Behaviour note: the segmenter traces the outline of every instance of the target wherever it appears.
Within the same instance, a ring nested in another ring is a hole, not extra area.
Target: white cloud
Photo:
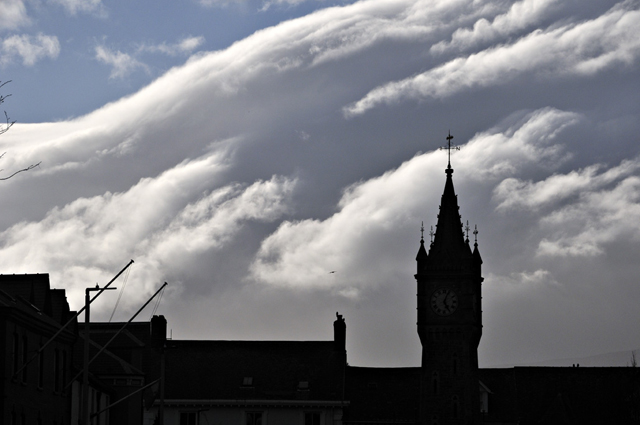
[[[593,164],[584,168],[562,173],[553,174],[539,181],[525,180],[512,177],[502,180],[493,191],[493,201],[497,202],[496,210],[503,214],[517,216],[523,213],[528,217],[521,220],[536,220],[539,226],[534,227],[538,243],[536,253],[537,257],[590,257],[605,254],[607,245],[622,241],[640,241],[640,157],[629,160],[623,160],[619,165],[610,167],[600,164]]]
[[[640,159],[624,160],[619,166],[611,168],[600,174],[597,173],[605,166],[599,164],[595,164],[580,170],[574,170],[566,174],[555,174],[539,182],[525,181],[515,178],[504,179],[494,190],[494,200],[499,202],[497,210],[521,209],[536,210],[547,205],[560,202],[571,198],[583,193],[595,191],[623,177],[631,174],[640,169]]]
[[[249,221],[271,221],[290,211],[290,196],[296,181],[275,176],[270,181],[257,181],[248,186],[235,184],[218,187],[203,196],[198,197],[208,186],[215,185],[216,177],[226,168],[223,154],[219,153],[191,161],[186,161],[154,178],[145,178],[125,192],[78,199],[60,208],[53,208],[40,222],[21,222],[0,233],[0,264],[11,264],[16,272],[44,270],[52,274],[55,282],[67,282],[67,287],[75,301],[80,302],[83,282],[106,281],[124,259],[135,258],[137,271],[131,277],[143,291],[138,291],[127,304],[135,304],[170,274],[179,275],[184,259],[207,250],[220,249]]]
[[[393,236],[412,222],[416,228],[428,200],[436,203],[444,182],[443,152],[437,151],[417,156],[383,175],[347,188],[339,203],[339,211],[324,221],[311,219],[282,223],[275,233],[264,240],[251,270],[253,278],[270,285],[300,288],[323,288],[354,296],[362,289],[383,281],[388,281],[402,262],[395,258],[393,249],[385,246]],[[497,180],[520,170],[524,164],[542,162],[559,149],[551,144],[559,132],[576,121],[576,115],[550,108],[528,114],[519,122],[511,126],[477,134],[456,154],[456,182],[463,184],[474,181],[490,185]],[[371,258],[376,258],[375,266],[369,262]],[[438,181],[435,186],[424,183]],[[338,273],[328,274],[335,269]]]
[[[86,13],[92,13],[97,15],[102,16],[107,12],[101,0],[47,0],[51,3],[58,4],[64,8],[70,15],[75,15],[79,12]]]
[[[138,51],[153,52],[157,52],[172,56],[192,53],[196,49],[204,43],[205,38],[201,36],[197,37],[187,37],[173,44],[162,43],[158,45],[143,45],[138,48]]]
[[[580,115],[570,112],[558,110],[554,108],[544,108],[527,114],[514,123],[504,124],[476,135],[467,144],[473,148],[459,153],[458,157],[463,159],[476,168],[475,175],[477,179],[494,178],[519,172],[527,165],[533,163],[543,163],[554,167],[566,159],[568,155],[563,155],[562,146],[557,143],[557,137],[563,130],[580,122]]]
[[[309,0],[265,0],[261,9],[263,11],[267,11],[270,7],[280,5],[293,6],[298,5],[305,2],[306,1],[311,1]],[[320,0],[314,0],[317,1],[322,1]]]
[[[566,257],[575,256],[592,256],[604,254],[606,244],[622,241],[640,241],[640,177],[635,175],[623,178],[612,188],[605,187],[599,190],[583,191],[577,200],[552,212],[541,220],[541,227],[547,236],[540,241],[537,252],[538,256]],[[608,177],[612,180],[622,177],[630,171],[636,171],[640,166],[640,161],[636,160],[622,165],[618,168],[626,168],[625,173],[615,169],[611,169],[612,176],[598,176],[595,183],[604,183]]]
[[[629,65],[635,62],[640,54],[640,39],[634,35],[640,33],[640,11],[628,8],[634,4],[623,1],[598,18],[575,25],[568,25],[543,31],[537,30],[511,44],[490,48],[466,57],[457,58],[437,67],[411,77],[377,87],[360,100],[344,108],[345,116],[359,115],[381,103],[396,103],[404,99],[442,98],[469,89],[503,84],[524,73],[533,73],[545,78],[572,76],[589,76],[617,64]]]
[[[377,350],[363,332],[354,331],[349,354],[357,364],[367,352],[373,364],[398,363],[398,346],[419,346],[414,330],[414,257],[418,246],[420,222],[433,225],[444,180],[445,152],[414,153],[442,145],[449,126],[463,148],[452,157],[463,219],[479,225],[487,294],[501,300],[500,282],[511,285],[521,301],[507,320],[503,309],[486,309],[485,318],[500,311],[496,326],[487,326],[484,340],[494,351],[513,356],[509,342],[528,352],[537,339],[521,332],[541,315],[560,320],[563,313],[552,315],[544,296],[571,285],[599,289],[592,271],[610,274],[635,267],[633,261],[619,260],[625,267],[597,267],[614,256],[612,237],[637,249],[635,226],[624,219],[624,209],[636,223],[633,172],[622,170],[622,156],[636,157],[637,108],[631,84],[638,78],[633,73],[612,69],[587,78],[548,79],[547,69],[559,75],[567,61],[556,56],[564,41],[568,57],[596,57],[600,53],[573,48],[581,43],[565,41],[572,29],[584,29],[586,23],[566,25],[576,17],[540,18],[555,28],[531,33],[531,39],[555,36],[559,44],[548,51],[529,48],[514,16],[507,1],[372,0],[324,10],[259,31],[225,49],[193,56],[144,88],[82,117],[57,122],[17,125],[0,138],[0,151],[8,150],[3,168],[42,160],[44,167],[0,185],[3,206],[0,256],[1,272],[51,272],[53,284],[70,288],[71,305],[78,305],[83,285],[106,281],[130,258],[137,260],[130,279],[135,280],[134,302],[165,280],[184,289],[179,299],[162,305],[176,333],[220,338],[210,327],[212,320],[225,324],[221,331],[233,338],[270,338],[274,328],[285,338],[295,337],[282,323],[294,316],[299,335],[321,337],[317,318],[336,305],[356,330],[358,319],[380,336],[380,328],[407,330],[392,347],[383,337]],[[494,25],[501,14],[515,21],[494,34],[478,70],[469,65],[469,79],[484,71],[491,78],[498,52],[535,56],[530,61],[542,64],[514,80],[496,75],[497,89],[470,94],[463,84],[442,93],[458,93],[441,101],[406,104],[381,114],[368,114],[355,121],[344,120],[339,109],[386,82],[436,69],[447,59],[429,53],[430,46],[484,17]],[[609,12],[606,32],[634,26]],[[491,329],[502,333],[507,325],[514,329],[507,343],[496,345]],[[141,57],[134,48],[123,52],[123,65]],[[632,278],[618,280],[617,294],[634,287]],[[606,253],[576,260],[569,251]],[[104,55],[114,67],[119,53],[112,47]],[[579,16],[592,16],[599,9],[591,3]],[[242,325],[223,316],[242,311]],[[603,54],[625,43],[623,32]],[[167,42],[167,52],[178,52],[181,46]],[[186,51],[199,42],[197,37],[182,46]],[[535,336],[549,337],[548,327]],[[624,323],[638,323],[635,315]],[[600,146],[597,156],[590,149]]]
[[[498,38],[508,36],[518,31],[526,28],[536,23],[559,5],[559,0],[522,0],[512,4],[508,11],[495,17],[492,22],[483,17],[475,22],[472,29],[466,28],[459,28],[453,34],[450,41],[442,41],[433,45],[430,50],[435,53],[442,53],[451,50],[458,50],[463,51],[482,43],[491,42]]]
[[[249,2],[247,1],[249,0],[197,0],[199,4],[206,7],[210,7],[219,6],[217,7],[226,6],[235,3],[240,3],[240,4]]]
[[[148,67],[143,63],[128,54],[118,51],[114,51],[104,46],[99,45],[95,47],[96,59],[101,62],[111,66],[112,70],[110,76],[111,79],[120,78],[124,78],[136,70],[141,69],[148,72]]]
[[[23,0],[0,0],[0,30],[14,30],[30,23],[30,19],[27,13],[25,5]]]
[[[543,269],[538,269],[532,272],[525,271],[521,272],[513,272],[506,276],[496,275],[493,274],[486,276],[486,280],[490,282],[494,286],[493,290],[503,294],[504,297],[509,298],[535,292],[541,289],[561,289],[561,285],[549,270]]]
[[[432,174],[435,179],[434,165],[441,161],[438,154],[424,154],[404,163],[396,170],[390,171],[379,177],[354,185],[346,190],[339,204],[339,212],[324,221],[311,219],[282,223],[275,233],[264,240],[251,270],[253,278],[271,285],[298,288],[314,288],[337,289],[353,295],[360,289],[373,284],[372,274],[391,274],[395,272],[392,258],[381,259],[376,267],[364,268],[371,250],[374,250],[380,240],[404,226],[407,220],[416,220],[414,214],[422,203],[422,197],[418,194],[425,189],[417,175]],[[329,271],[338,271],[332,275]]]
[[[3,39],[0,43],[0,64],[5,65],[12,62],[16,58],[22,58],[22,63],[26,66],[32,66],[41,59],[48,57],[52,59],[57,58],[60,52],[60,45],[57,37],[39,34],[35,36],[27,35],[16,35]]]

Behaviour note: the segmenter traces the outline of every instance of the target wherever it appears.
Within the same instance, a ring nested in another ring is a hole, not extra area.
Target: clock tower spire
[[[442,196],[435,234],[427,253],[422,237],[416,259],[417,263],[418,332],[423,349],[421,374],[420,423],[444,425],[463,424],[475,424],[480,422],[479,390],[477,349],[482,331],[481,302],[481,260],[476,241],[473,251],[469,245],[469,239],[465,237],[452,177],[453,171],[450,162],[451,151],[455,149],[451,144],[452,135],[447,136],[448,163],[444,191]]]

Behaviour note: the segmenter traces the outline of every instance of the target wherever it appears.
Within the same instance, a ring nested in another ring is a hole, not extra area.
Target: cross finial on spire
[[[465,227],[466,235],[466,243],[469,243],[469,231],[470,229],[468,219]]]
[[[433,237],[435,234],[433,230],[433,226],[431,226],[431,229],[429,233],[431,238],[430,241],[431,245],[433,242]]]
[[[477,225],[475,225],[475,229],[474,229],[473,233],[475,237],[475,244],[477,247],[477,233],[478,235]]]
[[[424,222],[422,222],[421,225],[421,241],[419,242],[423,243],[424,241]]]
[[[451,139],[452,141],[453,137],[450,133],[450,130],[447,137],[446,136],[447,142],[447,146],[439,148],[442,150],[447,150],[448,152],[448,166],[447,170],[451,170],[451,162],[450,164],[451,152],[453,150],[459,150],[460,148],[456,146],[452,146]]]

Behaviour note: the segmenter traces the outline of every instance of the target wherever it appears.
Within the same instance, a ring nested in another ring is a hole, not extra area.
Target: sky
[[[105,284],[133,258],[134,264],[92,306],[92,319],[127,321],[163,283],[169,282],[154,312],[165,315],[173,339],[331,340],[336,311],[346,318],[348,362],[360,366],[418,366],[422,355],[416,329],[416,257],[423,221],[426,239],[435,222],[445,179],[447,134],[460,149],[452,154],[453,179],[463,222],[478,228],[478,246],[483,259],[483,334],[479,349],[480,367],[524,364],[634,350],[640,347],[640,261],[640,36],[640,2],[635,0],[373,0],[351,1],[291,0],[0,0],[0,71],[2,108],[16,124],[0,136],[1,177],[38,162],[40,166],[0,182],[0,273],[49,273],[52,287],[64,289],[73,310],[82,308],[84,288]],[[150,320],[153,302],[137,319]]]

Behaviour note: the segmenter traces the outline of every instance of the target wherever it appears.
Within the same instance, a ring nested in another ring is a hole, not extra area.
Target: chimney
[[[333,322],[334,330],[334,350],[337,352],[346,352],[346,325],[345,320],[342,315],[341,315],[336,312],[337,319]]]
[[[166,337],[167,321],[163,315],[154,315],[151,320],[151,343],[154,348],[159,349],[164,348],[166,341]]]

